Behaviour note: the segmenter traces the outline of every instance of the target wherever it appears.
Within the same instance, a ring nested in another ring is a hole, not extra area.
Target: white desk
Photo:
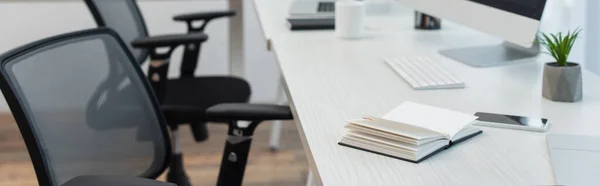
[[[531,132],[485,128],[483,134],[435,156],[419,164],[415,164],[336,145],[343,133],[344,120],[360,117],[364,114],[381,115],[401,103],[408,100],[471,113],[479,111],[530,116],[542,116],[550,119],[552,132],[591,134],[600,134],[600,85],[600,78],[588,72],[584,72],[584,100],[577,103],[558,103],[545,100],[541,95],[542,62],[551,60],[545,57],[538,62],[503,67],[479,69],[470,67],[438,55],[438,49],[483,44],[501,43],[499,40],[445,21],[442,31],[417,31],[412,28],[413,12],[405,9],[399,16],[374,16],[367,19],[369,37],[359,40],[338,40],[331,31],[290,32],[285,22],[290,0],[255,0],[255,5],[265,36],[269,39],[276,54],[294,112],[302,141],[312,170],[323,185],[535,185],[554,184],[554,179],[547,152],[544,134]],[[414,91],[380,60],[385,57],[424,55],[439,58],[440,62],[466,82],[467,88],[454,90]]]

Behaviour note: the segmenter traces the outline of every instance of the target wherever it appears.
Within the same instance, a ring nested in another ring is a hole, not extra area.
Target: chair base
[[[189,178],[185,172],[183,164],[183,158],[182,154],[172,154],[169,170],[167,174],[167,179],[166,177],[167,182],[173,183],[179,186],[191,186],[191,184]]]

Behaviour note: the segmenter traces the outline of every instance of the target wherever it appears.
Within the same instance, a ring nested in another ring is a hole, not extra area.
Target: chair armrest
[[[206,113],[209,119],[215,121],[254,121],[277,120],[288,120],[293,119],[292,113],[289,107],[287,106],[270,105],[258,104],[231,103],[230,103],[220,104],[211,107],[207,109]]]
[[[80,176],[72,179],[61,185],[64,186],[178,186],[172,183],[168,183],[149,179],[135,177],[121,176]]]
[[[204,32],[204,30],[210,21],[215,18],[233,16],[236,14],[235,10],[227,10],[223,11],[214,11],[195,13],[189,13],[177,15],[173,17],[173,20],[183,22],[187,24],[188,33],[193,33]],[[198,61],[199,54],[200,52],[201,44],[196,45],[188,45],[185,50],[182,60],[181,69],[181,77],[193,77]],[[203,22],[198,26],[193,23],[199,21]]]
[[[174,22],[175,21],[189,21],[204,20],[208,20],[221,17],[228,17],[233,16],[236,14],[235,10],[226,10],[224,11],[210,11],[206,12],[190,13],[180,14],[173,17]]]
[[[156,36],[150,37],[138,38],[131,42],[132,46],[136,48],[147,48],[151,59],[151,63],[148,72],[148,79],[151,83],[153,89],[160,103],[162,103],[166,93],[166,82],[168,73],[170,57],[175,48],[180,45],[196,45],[207,40],[208,36],[202,33],[194,33],[190,34],[180,34]],[[163,51],[156,50],[159,48],[166,48],[169,50]]]
[[[176,21],[187,22],[188,32],[203,32],[205,28],[211,20],[216,18],[223,17],[228,16],[226,17],[233,16],[236,14],[235,10],[227,10],[223,11],[213,11],[209,12],[191,13],[183,14],[174,16],[172,19]],[[204,22],[199,26],[195,26],[191,23],[198,20],[202,20]]]
[[[176,34],[156,36],[148,37],[138,38],[131,42],[131,43],[134,48],[145,48],[149,50],[150,56],[152,60],[158,59],[162,60],[170,58],[171,54],[176,47],[180,45],[184,45],[201,43],[207,40],[209,38],[206,34],[197,32],[199,33],[181,34]],[[155,49],[168,46],[168,50],[165,52],[159,52]]]
[[[142,38],[138,38],[131,42],[132,46],[138,48],[151,48],[158,47],[177,46],[183,44],[198,43],[206,41],[209,37],[203,33],[192,33],[190,34],[178,34],[166,35],[147,37]]]

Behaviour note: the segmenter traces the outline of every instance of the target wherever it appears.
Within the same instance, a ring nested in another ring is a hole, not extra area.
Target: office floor
[[[308,165],[295,125],[291,122],[285,122],[281,140],[282,149],[275,153],[270,152],[268,142],[271,123],[265,123],[257,129],[253,143],[245,176],[244,185],[256,186],[263,185],[304,185],[306,180]],[[200,143],[194,142],[188,127],[183,127],[181,134],[182,138],[182,147],[185,157],[186,168],[194,186],[215,185],[225,139],[226,127],[223,125],[213,124],[209,126],[211,137],[208,142]],[[36,186],[37,182],[28,154],[12,116],[8,115],[0,115],[0,185],[21,186]],[[164,176],[158,179],[164,180]]]

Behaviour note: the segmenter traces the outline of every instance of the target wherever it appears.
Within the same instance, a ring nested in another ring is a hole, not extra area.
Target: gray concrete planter
[[[576,63],[568,63],[565,67],[557,65],[559,63],[546,63],[544,67],[543,78],[542,93],[544,97],[550,100],[560,102],[576,102],[582,99],[582,79],[581,66]]]

